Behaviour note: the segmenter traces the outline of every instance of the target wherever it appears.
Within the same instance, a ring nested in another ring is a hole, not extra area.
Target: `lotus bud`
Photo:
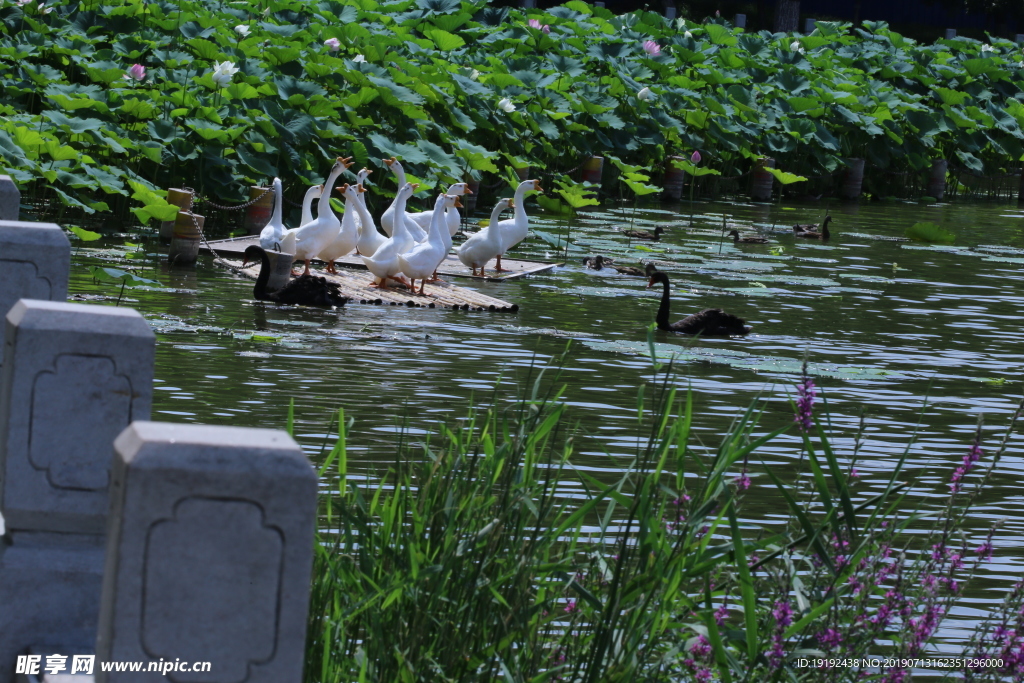
[[[338,52],[341,45],[339,39],[335,38],[330,38],[323,43],[332,52]]]
[[[692,154],[690,158],[691,162],[695,164],[699,163],[701,160],[701,156],[698,151],[695,150]]]
[[[653,95],[649,87],[644,87],[637,93],[637,97],[639,100],[646,101],[651,99]]]
[[[499,101],[498,106],[499,108],[507,113],[515,112],[516,108],[515,105],[507,98],[503,98]]]

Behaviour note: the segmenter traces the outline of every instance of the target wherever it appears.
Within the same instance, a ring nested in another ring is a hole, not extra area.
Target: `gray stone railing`
[[[0,221],[0,302],[4,357],[0,373],[0,683],[174,682],[181,683],[296,683],[301,679],[314,537],[317,481],[308,459],[287,433],[271,430],[149,422],[156,337],[140,314],[131,309],[65,303],[70,255],[67,240],[58,226]],[[16,253],[22,276],[8,277],[6,259]],[[42,272],[50,286],[45,292],[29,281]],[[103,671],[110,664],[141,667],[141,671]],[[183,667],[208,662],[193,672]],[[49,301],[25,298],[37,293]],[[4,197],[0,176],[0,210]]]

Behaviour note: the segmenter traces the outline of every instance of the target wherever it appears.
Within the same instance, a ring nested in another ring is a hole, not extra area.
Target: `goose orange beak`
[[[463,205],[458,197],[457,196],[454,202],[454,207],[459,208],[463,208],[464,205]]]
[[[361,193],[366,192],[366,190],[361,183],[357,186],[358,190],[357,191]]]
[[[515,208],[514,201],[510,199],[508,204],[508,208]]]
[[[539,181],[534,181],[534,189],[539,192],[544,192],[543,189],[540,184]]]
[[[474,193],[469,189],[468,185],[466,185],[463,190],[463,194],[466,195],[470,195]]]
[[[362,172],[364,172],[368,177],[371,173],[372,175],[373,170],[364,167],[362,170]]]
[[[389,168],[396,160],[395,156],[389,159],[382,159],[383,163],[386,164]]]
[[[421,185],[418,183],[412,183],[411,186],[414,191]]]

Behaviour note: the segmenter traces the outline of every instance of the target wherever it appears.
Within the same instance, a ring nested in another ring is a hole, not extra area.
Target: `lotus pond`
[[[966,452],[981,414],[986,455],[992,452],[1020,398],[1024,359],[1017,330],[1024,282],[1024,212],[1015,205],[872,203],[832,206],[834,238],[826,244],[793,239],[789,225],[820,220],[824,205],[699,204],[691,224],[687,206],[639,209],[634,219],[637,227],[669,226],[662,242],[631,242],[617,230],[627,225],[631,208],[592,211],[572,221],[568,264],[541,275],[501,283],[457,282],[520,305],[517,315],[356,305],[335,312],[268,305],[251,300],[251,284],[202,259],[195,268],[169,268],[158,263],[159,241],[146,229],[75,245],[71,289],[73,297],[114,304],[118,286],[93,280],[87,266],[142,267],[137,273],[163,286],[127,289],[120,304],[138,307],[158,333],[154,420],[280,427],[294,398],[297,438],[315,460],[333,435],[327,431],[339,406],[356,421],[348,443],[349,471],[371,479],[389,466],[400,433],[422,439],[442,420],[466,415],[469,405],[511,404],[524,389],[531,367],[569,350],[562,378],[579,431],[572,465],[599,478],[618,474],[638,448],[635,433],[638,389],[653,379],[647,335],[661,292],[645,289],[645,279],[583,269],[579,259],[590,252],[614,256],[621,266],[651,258],[672,277],[672,320],[711,305],[744,317],[754,330],[747,338],[695,340],[656,332],[654,349],[660,358],[676,357],[677,383],[694,389],[695,432],[711,453],[736,416],[760,396],[768,401],[764,430],[793,421],[792,397],[804,358],[825,393],[838,457],[850,465],[861,420],[863,431],[856,457],[858,501],[879,493],[898,459],[906,450],[905,479],[916,479],[914,504],[940,507],[948,497],[950,476]],[[1017,540],[1024,530],[1022,438],[1012,435],[1007,453],[967,527],[974,548],[996,520],[1006,520],[994,534],[995,556],[938,634],[943,648],[956,653],[976,622],[1019,579],[1024,560]],[[775,488],[764,472],[793,473],[801,437],[794,431],[758,451],[742,513],[750,523],[769,527],[786,519]],[[919,221],[936,222],[955,234],[955,243],[941,246],[901,240],[908,226]],[[746,232],[756,229],[771,237],[772,244],[735,247],[722,237],[722,220]],[[533,236],[517,248],[518,256],[554,260],[561,256],[548,242]],[[565,235],[564,221],[531,217],[531,226],[544,235]],[[568,499],[585,495],[581,483],[566,479],[559,488]]]

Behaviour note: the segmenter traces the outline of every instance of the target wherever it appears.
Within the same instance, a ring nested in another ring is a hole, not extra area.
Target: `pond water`
[[[630,241],[618,231],[630,223],[631,208],[588,213],[571,225],[572,237],[585,245],[569,251],[568,265],[527,278],[500,283],[455,282],[520,305],[518,314],[352,305],[338,312],[280,307],[252,301],[251,283],[203,260],[194,268],[171,269],[152,260],[142,276],[159,280],[167,290],[128,289],[122,303],[139,308],[158,332],[154,420],[283,427],[290,398],[295,400],[297,437],[314,459],[321,452],[332,416],[340,406],[355,422],[348,447],[353,471],[369,475],[388,467],[398,433],[426,434],[442,420],[464,416],[471,405],[513,402],[526,383],[530,366],[570,350],[562,376],[573,419],[582,429],[573,463],[610,479],[636,450],[636,387],[654,379],[646,339],[661,293],[645,289],[646,279],[582,268],[581,256],[600,252],[627,266],[651,258],[672,277],[672,321],[706,307],[721,307],[747,320],[754,330],[745,338],[695,340],[656,332],[658,354],[678,354],[676,383],[694,391],[696,435],[711,453],[737,414],[758,398],[767,401],[762,432],[793,420],[789,401],[805,357],[828,401],[837,455],[848,462],[862,415],[865,428],[857,459],[859,501],[881,492],[898,458],[907,451],[903,480],[915,480],[913,504],[941,506],[948,497],[948,479],[969,447],[980,415],[984,416],[985,465],[1020,398],[1024,358],[1016,325],[1023,303],[1024,211],[1012,205],[883,203],[832,205],[832,240],[824,244],[794,238],[788,225],[821,221],[824,204],[772,205],[698,202],[691,225],[687,204],[636,211],[635,227],[670,226],[660,243]],[[1024,557],[1016,540],[1024,530],[1022,437],[1013,435],[989,489],[972,511],[970,548],[978,546],[995,520],[1006,520],[994,535],[996,554],[940,634],[944,649],[955,653],[976,620],[1020,578]],[[82,246],[73,260],[71,293],[109,304],[117,297],[116,285],[93,282],[85,266],[123,264],[125,252],[160,250],[154,236],[133,233]],[[786,521],[761,463],[751,463],[753,483],[741,509],[746,520],[766,527]],[[759,452],[765,466],[787,475],[796,465],[801,443],[795,430]],[[936,222],[957,235],[950,247],[897,241],[917,221]],[[723,218],[743,232],[762,231],[772,244],[735,247],[721,239]],[[560,255],[544,240],[531,237],[514,251],[522,257],[554,260]],[[542,216],[530,224],[546,234],[565,234],[565,224]],[[568,480],[561,484],[565,496],[583,496],[583,488]]]

